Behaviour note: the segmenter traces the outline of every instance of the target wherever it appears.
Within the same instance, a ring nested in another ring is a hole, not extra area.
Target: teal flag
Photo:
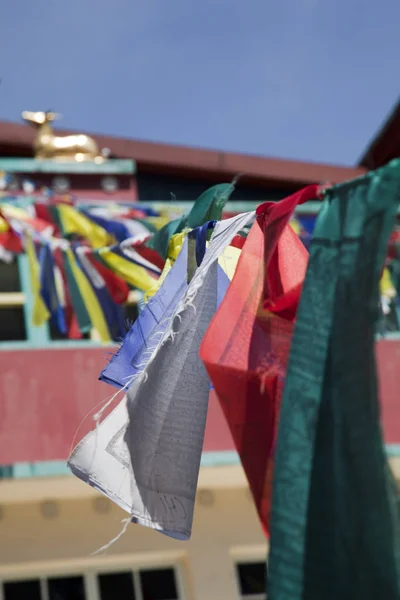
[[[375,327],[379,312],[379,279],[400,198],[400,158],[378,171],[328,190],[317,221],[310,249],[310,256],[293,338],[281,410],[275,467],[271,524],[271,548],[269,560],[269,600],[396,600],[400,598],[398,536],[399,513],[395,483],[387,462],[380,424],[375,357]]]
[[[188,215],[185,215],[178,219],[171,221],[163,227],[147,242],[147,246],[155,250],[164,258],[166,258],[170,239],[174,234],[182,232],[186,228],[192,229],[198,227],[211,220],[220,220],[222,216],[222,212],[225,204],[228,200],[234,190],[234,184],[219,184],[208,189],[197,199]]]
[[[91,320],[74,275],[73,273],[65,252],[62,250],[63,267],[64,265],[65,275],[67,280],[71,303],[77,319],[79,329],[82,334],[85,334],[90,332],[92,328]]]

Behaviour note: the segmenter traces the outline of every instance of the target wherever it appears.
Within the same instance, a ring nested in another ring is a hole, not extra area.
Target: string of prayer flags
[[[148,301],[158,290],[181,250],[183,242],[188,233],[207,222],[209,216],[214,220],[220,218],[222,209],[233,188],[233,184],[224,184],[211,188],[201,195],[188,215],[184,215],[175,220],[172,229],[181,231],[170,236],[170,225],[157,233],[156,219],[167,219],[168,211],[158,212],[138,204],[81,205],[76,198],[68,197],[56,200],[50,198],[5,197],[0,204],[0,260],[10,262],[15,254],[23,252],[23,233],[29,230],[39,259],[42,245],[47,245],[54,259],[60,244],[64,246],[80,244],[89,250],[84,254],[104,282],[113,303],[119,304],[128,302],[130,290],[141,290],[144,294],[144,302]],[[393,294],[397,279],[398,254],[393,231],[389,248],[388,261],[381,282],[381,297],[382,313],[379,328],[380,333],[400,329],[400,313],[397,295]],[[69,275],[63,277],[67,300],[65,306],[60,304],[56,319],[53,312],[49,310],[48,319],[61,336],[70,336],[72,331],[69,325],[65,334],[64,320],[72,324],[78,320],[72,318],[71,311],[73,306],[79,306],[81,335],[87,335],[93,328],[88,319],[82,317],[85,299],[73,284],[74,292],[70,294],[68,290],[69,280],[74,276],[69,268]],[[103,300],[100,304],[105,316],[112,340],[118,340],[125,332],[120,311]],[[291,217],[292,227],[305,246],[309,244],[315,224],[315,217],[301,213]],[[231,245],[242,249],[247,232],[245,228]],[[150,246],[158,246],[157,239],[167,243],[167,255],[162,248],[160,253]],[[48,294],[45,285],[40,284],[39,294]],[[388,285],[389,278],[393,278],[393,286]],[[89,283],[93,288],[93,278],[89,278]],[[77,266],[83,270],[78,260]],[[58,268],[65,269],[60,263]]]
[[[155,349],[161,337],[165,332],[175,309],[188,287],[187,269],[189,250],[188,240],[186,238],[176,260],[166,274],[157,292],[143,308],[134,324],[126,335],[118,351],[103,370],[100,376],[101,380],[122,389],[128,389],[143,368],[148,358]],[[237,264],[240,253],[236,248],[226,246],[222,254],[218,259],[217,276],[217,287],[216,308],[222,302]],[[198,243],[204,246],[200,253],[206,252],[206,243],[204,238]],[[202,263],[202,255],[198,265]],[[194,229],[192,233],[199,233]]]
[[[192,229],[199,226],[208,221],[221,219],[223,208],[234,190],[234,184],[220,184],[210,188],[197,199],[188,215],[183,215],[181,218],[171,221],[159,230],[147,243],[149,247],[155,250],[165,259],[167,255],[170,240],[173,235],[181,232],[185,229]]]
[[[0,242],[3,246],[0,255],[1,260],[11,260],[12,254],[23,252],[23,235],[28,231],[32,240],[30,261],[40,261],[41,269],[31,268],[33,276],[40,279],[35,284],[36,308],[34,323],[50,321],[53,328],[62,336],[86,336],[95,329],[94,323],[101,327],[96,336],[105,343],[110,340],[118,341],[127,331],[123,316],[118,306],[128,301],[130,290],[139,290],[145,294],[145,303],[155,294],[180,252],[186,235],[208,221],[221,219],[223,208],[234,188],[234,184],[223,184],[212,187],[200,196],[188,213],[158,229],[167,215],[137,204],[127,205],[80,205],[76,198],[68,197],[56,200],[51,196],[47,198],[7,197],[0,203]],[[63,285],[64,299],[60,299],[60,281]],[[222,272],[219,268],[217,280],[222,281]],[[225,257],[225,265],[234,263]],[[42,297],[43,303],[38,305],[38,295]],[[225,287],[219,284],[220,296]],[[89,307],[89,299],[93,299],[93,305]],[[48,310],[37,310],[41,305]],[[60,272],[56,277],[56,265]]]
[[[0,259],[10,261],[13,254],[20,253],[24,250],[23,237],[27,231],[30,239],[28,246],[32,293],[35,299],[34,304],[33,325],[43,325],[48,320],[61,336],[70,336],[72,324],[70,310],[74,311],[80,334],[85,336],[99,326],[98,335],[103,342],[122,339],[127,331],[120,305],[128,301],[130,289],[151,293],[155,289],[166,260],[156,251],[144,243],[157,232],[156,220],[160,214],[146,207],[136,205],[86,206],[81,207],[71,198],[56,202],[52,198],[41,201],[18,196],[5,198],[0,205]],[[217,186],[209,195],[204,193],[190,213],[199,225],[209,209],[217,210],[226,186]],[[59,298],[60,277],[66,290],[63,303]],[[171,260],[175,260],[182,246],[181,242],[171,252]],[[58,275],[59,282],[56,287],[56,262],[60,271]]]
[[[189,539],[191,531],[195,497],[210,389],[210,381],[198,356],[199,346],[216,308],[218,259],[238,231],[254,217],[254,213],[247,213],[229,220],[218,222],[203,259],[172,313],[167,327],[159,337],[153,330],[145,340],[150,351],[141,369],[128,391],[127,396],[96,429],[85,437],[74,450],[68,463],[73,473],[111,498],[129,513],[131,520],[177,539]],[[169,275],[177,270],[178,259]]]
[[[100,379],[127,392],[123,400],[74,448],[68,463],[73,473],[120,505],[129,515],[128,521],[147,526],[175,539],[185,540],[190,537],[209,394],[217,394],[249,482],[264,531],[270,534],[269,583],[268,597],[273,600],[371,599],[380,594],[387,600],[398,600],[400,593],[400,545],[399,500],[384,448],[380,424],[374,345],[377,322],[381,313],[380,295],[392,296],[398,280],[396,245],[387,248],[400,197],[400,158],[376,172],[330,189],[312,185],[281,201],[264,203],[253,213],[244,213],[224,221],[212,217],[213,204],[203,198],[198,215],[179,219],[146,246],[167,260],[154,288],[149,291],[136,320],[115,356],[101,373]],[[316,223],[292,220],[297,205],[319,198],[325,195]],[[138,266],[131,254],[128,266]]]

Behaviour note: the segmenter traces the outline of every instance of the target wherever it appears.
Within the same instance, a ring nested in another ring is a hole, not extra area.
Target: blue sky
[[[400,92],[400,0],[366,1],[360,0],[112,0],[14,0],[3,3],[0,24],[0,118],[18,121],[22,110],[53,109],[65,115],[60,126],[137,138],[281,157],[344,164],[354,164],[393,106]]]

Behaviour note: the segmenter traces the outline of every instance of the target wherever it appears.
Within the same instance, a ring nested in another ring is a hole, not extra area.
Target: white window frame
[[[190,596],[186,593],[187,583],[184,565],[184,557],[181,553],[173,555],[169,552],[164,556],[160,553],[146,553],[146,555],[131,555],[98,557],[97,560],[85,559],[79,561],[60,561],[23,565],[2,566],[0,572],[0,600],[4,600],[3,584],[7,582],[34,580],[40,580],[42,600],[48,600],[46,580],[50,578],[82,576],[84,581],[86,600],[100,600],[97,576],[101,574],[128,572],[132,572],[136,600],[143,600],[140,582],[140,570],[174,569],[178,600],[184,600]]]

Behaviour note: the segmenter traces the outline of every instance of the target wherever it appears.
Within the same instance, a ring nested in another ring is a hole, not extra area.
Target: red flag
[[[124,280],[101,263],[90,251],[87,256],[93,266],[103,278],[107,288],[113,300],[118,304],[123,304],[128,300],[129,292],[129,286]]]
[[[19,254],[23,252],[23,248],[21,240],[17,234],[11,229],[8,231],[0,233],[0,245],[6,250],[15,254]]]
[[[277,203],[268,202],[258,207],[256,220],[244,245],[234,277],[225,297],[207,331],[200,349],[200,354],[213,383],[226,417],[251,488],[262,524],[267,533],[269,525],[274,447],[276,436],[279,411],[295,316],[308,259],[308,252],[288,223],[297,204],[317,198],[318,186],[311,186]]]
[[[59,270],[62,278],[66,304],[65,307],[65,317],[67,325],[68,333],[67,335],[68,339],[82,339],[82,335],[80,331],[77,319],[73,309],[69,290],[63,262],[60,249],[58,248],[54,250],[53,255],[55,263]]]

